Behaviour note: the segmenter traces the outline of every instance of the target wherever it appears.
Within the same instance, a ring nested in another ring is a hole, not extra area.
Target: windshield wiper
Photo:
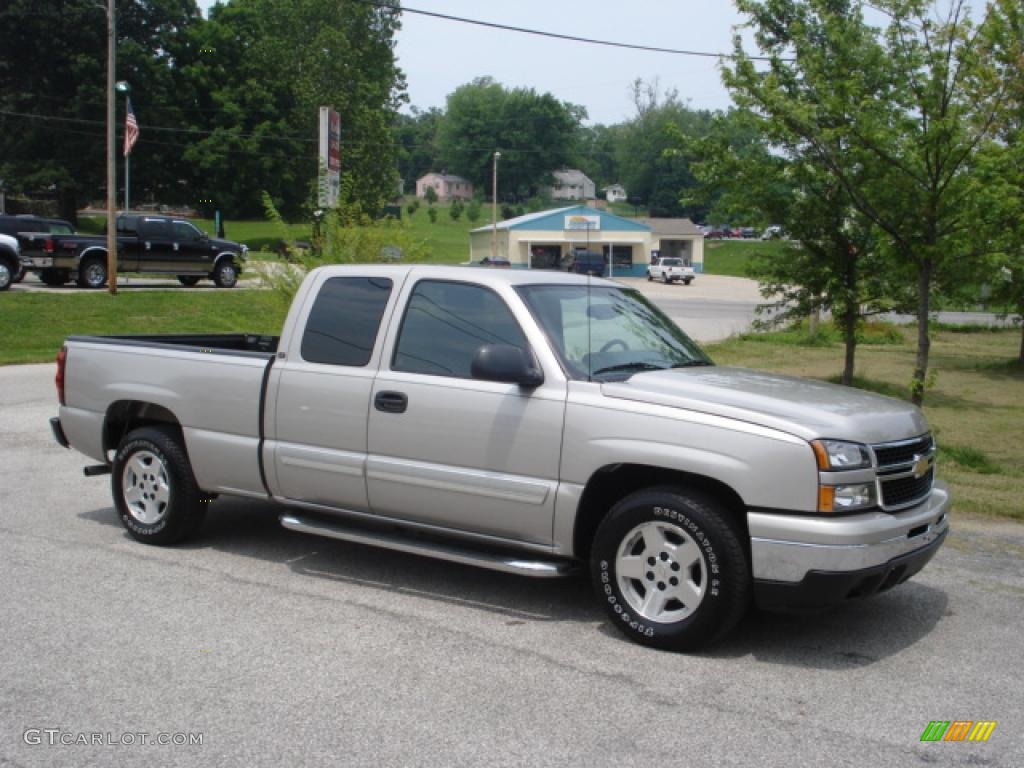
[[[713,365],[712,363],[707,361],[697,360],[692,360],[687,362],[679,363],[675,364],[670,367],[674,369],[690,367],[707,366]]]
[[[635,370],[633,371],[648,370],[665,370],[664,366],[652,364],[652,363],[640,361],[633,361],[600,368],[592,372],[592,375],[597,375],[605,373]]]

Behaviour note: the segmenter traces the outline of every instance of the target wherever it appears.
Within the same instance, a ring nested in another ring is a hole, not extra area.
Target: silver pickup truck
[[[736,624],[752,601],[763,606],[811,606],[879,592],[907,580],[931,559],[948,533],[949,494],[934,478],[935,444],[921,412],[907,403],[825,383],[715,365],[679,328],[638,292],[611,281],[553,272],[412,266],[332,266],[311,271],[293,302],[281,336],[69,337],[58,357],[59,416],[51,421],[56,440],[98,461],[86,474],[112,474],[113,503],[128,533],[144,543],[168,545],[194,534],[218,493],[282,503],[281,523],[289,529],[536,577],[557,577],[584,563],[611,622],[635,641],[667,649],[690,650],[720,637]]]

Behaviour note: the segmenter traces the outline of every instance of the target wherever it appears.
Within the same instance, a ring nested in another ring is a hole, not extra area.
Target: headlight
[[[819,469],[823,471],[835,471],[870,468],[871,464],[871,459],[866,446],[855,443],[832,440],[817,440],[811,442],[817,461]]]
[[[874,483],[859,483],[844,485],[819,487],[819,512],[827,513],[853,511],[873,507],[876,503]]]

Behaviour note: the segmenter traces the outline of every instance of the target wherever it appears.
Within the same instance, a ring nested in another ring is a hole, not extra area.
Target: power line
[[[718,59],[727,58],[739,58],[735,53],[719,53],[668,48],[592,38],[553,32],[469,18],[403,6],[398,7],[384,0],[357,0],[358,2],[384,10],[412,14],[489,28],[573,42],[649,52]],[[756,56],[743,57],[755,61],[772,61],[774,57]]]

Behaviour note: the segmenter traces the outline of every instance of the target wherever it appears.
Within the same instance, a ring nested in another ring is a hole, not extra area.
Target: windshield
[[[681,260],[672,258],[662,259],[661,264],[663,266],[681,266],[682,264]]]
[[[615,287],[578,285],[531,285],[518,287],[518,291],[550,340],[569,376],[578,380],[622,380],[638,372],[712,364],[707,356],[681,329],[637,291]]]

